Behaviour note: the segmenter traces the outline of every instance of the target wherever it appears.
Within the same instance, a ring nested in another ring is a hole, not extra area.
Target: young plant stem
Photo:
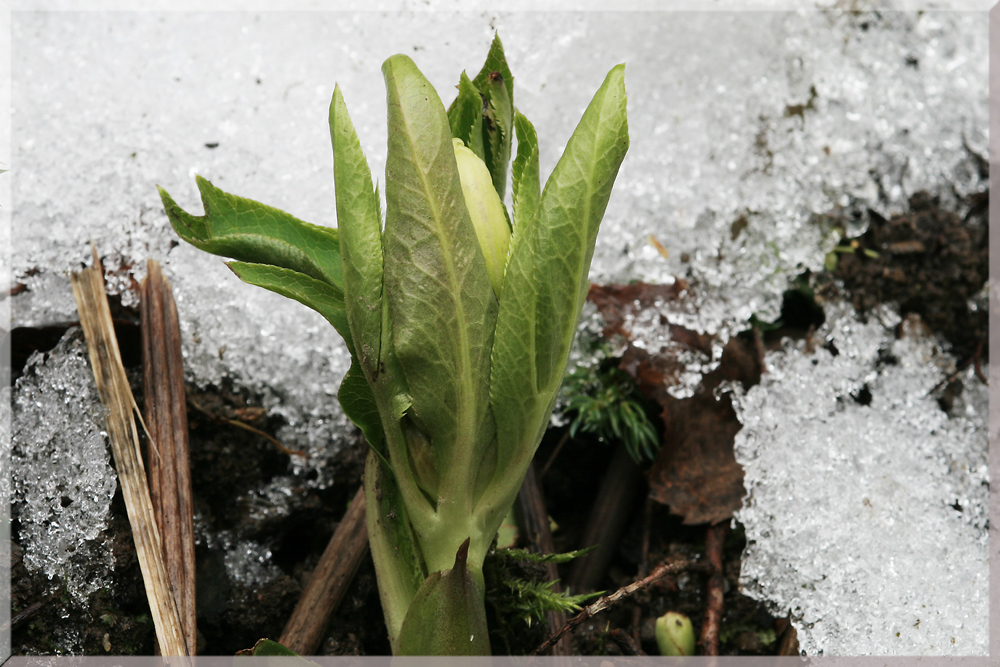
[[[604,576],[625,530],[641,491],[644,487],[640,468],[631,457],[625,445],[618,444],[601,484],[587,523],[579,549],[597,545],[594,551],[574,562],[569,581],[571,589],[577,592],[596,590]]]
[[[661,563],[651,574],[620,589],[611,595],[603,596],[594,603],[586,607],[540,645],[531,655],[536,656],[548,651],[562,637],[596,614],[610,607],[667,575],[687,571],[704,571],[708,568],[703,564],[692,561]]]
[[[555,553],[555,548],[541,486],[535,473],[533,462],[529,467],[518,496],[518,504],[520,511],[521,525],[530,550],[537,553],[550,554]],[[548,611],[546,617],[550,633],[563,626],[566,621],[565,613],[558,611]],[[572,654],[569,637],[564,637],[552,647],[551,656],[567,656]],[[545,564],[547,571],[548,581],[556,581],[559,575],[556,563],[550,562]],[[562,588],[557,582],[552,588],[555,593],[561,592]]]
[[[319,646],[331,616],[343,599],[361,563],[368,552],[368,533],[366,523],[365,493],[362,487],[357,491],[307,583],[303,593],[279,640],[280,644],[300,655],[313,655]]]
[[[724,587],[723,566],[722,553],[728,526],[724,523],[711,526],[706,531],[706,549],[708,562],[711,569],[711,574],[707,584],[707,603],[699,642],[701,646],[703,655],[712,656],[719,656],[719,633],[723,609]]]
[[[147,260],[147,278],[141,283],[141,331],[144,392],[145,422],[150,436],[147,459],[150,492],[162,545],[165,564],[175,599],[186,643],[193,653],[197,643],[193,510],[188,452],[188,430],[179,321],[170,284],[163,275],[158,261]]]
[[[188,650],[163,557],[163,552],[140,450],[138,434],[133,411],[138,412],[121,359],[105,290],[101,265],[94,249],[93,265],[71,276],[72,287],[88,347],[90,361],[101,400],[107,409],[107,430],[131,527],[159,647],[163,656],[189,656]]]

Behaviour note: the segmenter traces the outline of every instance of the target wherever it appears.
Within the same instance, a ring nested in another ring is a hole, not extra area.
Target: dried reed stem
[[[95,249],[93,266],[72,275],[72,286],[88,347],[91,364],[100,397],[107,410],[107,428],[137,551],[138,558],[160,649],[164,656],[189,656],[180,624],[176,605],[170,587],[140,451],[138,435],[133,413],[137,409],[121,359],[108,304],[99,260]]]
[[[193,509],[188,452],[188,430],[179,321],[169,281],[163,276],[159,262],[147,260],[147,278],[141,283],[141,307],[145,421],[151,439],[148,449],[147,461],[151,496],[162,545],[166,568],[175,599],[186,644],[193,653],[197,643]]]

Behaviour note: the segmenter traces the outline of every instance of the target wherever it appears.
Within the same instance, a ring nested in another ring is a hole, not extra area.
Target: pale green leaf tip
[[[385,60],[381,68],[384,75],[388,77],[395,68],[417,68],[414,62],[410,57],[405,54],[395,54]]]

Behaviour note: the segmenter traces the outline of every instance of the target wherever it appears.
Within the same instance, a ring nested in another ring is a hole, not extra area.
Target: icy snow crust
[[[111,501],[117,487],[117,478],[112,468],[104,430],[105,412],[99,398],[87,357],[87,348],[80,330],[74,327],[54,349],[43,355],[36,353],[28,360],[24,375],[17,381],[12,406],[12,448],[11,453],[14,518],[19,520],[25,566],[30,570],[41,568],[50,579],[58,575],[77,602],[81,602],[91,593],[109,584],[113,561],[110,545],[103,538]]]
[[[13,159],[14,279],[28,288],[11,300],[15,326],[35,326],[76,320],[68,274],[88,261],[91,239],[102,254],[111,291],[133,306],[146,257],[161,260],[176,290],[189,382],[246,390],[288,423],[277,437],[310,455],[254,494],[263,513],[287,511],[289,483],[322,487],[332,482],[331,455],[357,437],[337,405],[336,393],[349,361],[343,342],[320,316],[294,302],[243,284],[218,259],[176,242],[155,191],[162,184],[188,211],[201,212],[193,174],[201,174],[223,189],[287,210],[312,223],[335,225],[327,109],[335,82],[340,84],[376,180],[383,180],[386,139],[382,60],[396,52],[409,53],[449,103],[460,69],[478,69],[495,29],[500,31],[517,83],[516,105],[538,129],[542,178],[550,172],[588,101],[611,66],[626,61],[631,143],[599,236],[591,276],[594,282],[689,279],[694,297],[663,315],[696,331],[718,333],[720,345],[755,313],[765,321],[775,318],[790,277],[822,266],[824,254],[837,240],[820,214],[836,210],[902,211],[909,195],[924,188],[949,200],[982,188],[967,149],[986,155],[988,35],[986,13],[932,12],[847,13],[832,11],[700,13],[400,12],[324,13],[18,13],[13,16]],[[929,466],[893,453],[915,437],[952,443],[925,447],[959,448],[957,421],[926,430],[936,408],[887,371],[875,400],[906,405],[904,429],[874,408],[845,407],[884,438],[872,438],[865,453],[901,486],[873,482],[870,511],[882,522],[904,488],[919,489],[909,509],[925,506],[948,549],[967,550],[968,558],[939,561],[940,549],[919,553],[908,540],[882,540],[883,529],[868,537],[903,550],[894,562],[896,579],[871,570],[864,582],[811,552],[843,531],[840,508],[791,501],[782,480],[797,477],[803,493],[828,483],[818,459],[784,471],[768,466],[740,519],[750,527],[769,520],[772,537],[801,523],[803,511],[817,522],[808,540],[782,544],[787,562],[776,562],[762,527],[746,557],[745,585],[772,598],[779,609],[798,604],[804,623],[845,613],[843,596],[789,597],[805,583],[844,590],[892,588],[883,605],[866,596],[867,621],[828,632],[799,626],[808,650],[835,653],[985,651],[985,627],[964,615],[986,594],[984,532],[978,524],[951,520],[938,501],[955,490]],[[29,530],[33,566],[74,577],[65,545],[89,541],[108,510],[98,502],[86,523],[61,522],[55,534]],[[243,566],[227,558],[229,570],[256,581],[272,570],[267,549],[229,536],[204,536],[246,556]],[[42,475],[14,466],[14,497],[26,503],[25,489],[51,487],[73,477],[69,465],[51,465]],[[933,613],[909,620],[916,593],[906,587],[933,571]],[[84,412],[65,411],[46,428],[96,440]],[[718,359],[692,359],[677,396],[687,395]],[[752,392],[743,408],[746,438],[768,423]],[[787,415],[811,411],[791,389],[765,407]],[[115,483],[108,467],[79,492],[100,499]],[[838,437],[823,445],[831,467],[852,446]],[[38,376],[69,364],[53,355],[33,366]],[[14,431],[23,430],[34,412],[15,408]],[[51,493],[30,511],[58,513]],[[816,373],[844,362],[817,354]],[[31,384],[13,390],[15,405],[25,405]],[[796,375],[774,360],[775,383]],[[965,436],[985,448],[985,430]],[[651,234],[666,248],[666,259],[650,242]],[[757,435],[761,461],[769,439]],[[862,482],[849,476],[845,494]]]
[[[771,602],[774,609],[793,613],[801,649],[810,655],[985,655],[988,648],[988,548],[987,388],[970,371],[962,377],[965,387],[957,415],[950,419],[930,394],[951,362],[933,340],[905,327],[900,340],[877,317],[862,325],[848,312],[827,308],[828,323],[817,333],[816,342],[833,345],[806,352],[804,342],[766,356],[767,374],[736,403],[744,428],[736,435],[736,456],[745,469],[749,495],[737,517],[744,525],[748,542],[740,580],[748,594]],[[872,396],[869,406],[855,399],[866,387]]]

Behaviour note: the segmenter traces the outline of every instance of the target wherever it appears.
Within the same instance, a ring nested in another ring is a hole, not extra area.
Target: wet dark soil
[[[880,304],[898,304],[900,316],[918,315],[924,324],[948,342],[960,368],[984,359],[988,351],[988,311],[984,304],[974,308],[970,303],[982,289],[989,274],[988,225],[988,192],[969,197],[958,212],[941,208],[939,200],[923,191],[911,196],[909,210],[886,219],[874,211],[868,211],[869,227],[859,238],[842,240],[835,270],[817,277],[816,284],[826,295],[839,290],[832,280],[840,281],[843,293],[861,314],[869,313]]]

